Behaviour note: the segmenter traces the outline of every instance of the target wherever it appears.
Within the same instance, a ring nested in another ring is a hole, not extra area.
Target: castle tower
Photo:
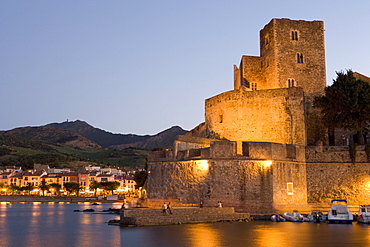
[[[324,90],[326,85],[325,51],[324,40],[324,23],[321,21],[310,21],[283,19],[272,19],[260,32],[260,56],[243,56],[241,60],[240,67],[235,69],[240,71],[240,75],[234,79],[234,89],[238,90],[240,86],[244,86],[248,90],[259,90],[294,87],[301,87],[307,96]]]

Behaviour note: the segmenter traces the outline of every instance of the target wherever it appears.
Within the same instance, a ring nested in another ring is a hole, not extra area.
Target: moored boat
[[[287,220],[285,218],[280,215],[274,214],[276,215],[272,215],[271,217],[271,221],[276,222],[284,222]]]
[[[357,219],[358,222],[361,223],[369,224],[370,222],[370,205],[360,205],[360,207]]]
[[[332,200],[331,203],[330,211],[328,213],[328,217],[327,219],[328,223],[345,224],[352,224],[353,220],[353,215],[348,209],[347,201],[342,199],[338,199],[340,200]]]
[[[301,214],[296,211],[295,211],[292,213],[286,212],[282,214],[282,218],[283,216],[287,221],[296,222],[301,222],[305,221],[305,219]]]
[[[307,217],[308,219],[308,221],[313,222],[319,223],[320,222],[326,222],[327,218],[327,215],[326,215],[320,211],[313,211],[309,213]]]

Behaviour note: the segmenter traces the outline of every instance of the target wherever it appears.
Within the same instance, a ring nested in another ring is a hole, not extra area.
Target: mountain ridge
[[[170,148],[175,140],[176,136],[185,134],[189,131],[187,131],[178,126],[173,126],[154,135],[147,135],[125,134],[115,134],[92,126],[86,122],[79,120],[74,121],[67,121],[60,123],[53,123],[45,125],[45,126],[63,129],[72,131],[96,143],[101,146],[106,148],[119,149],[119,150],[131,147],[145,149],[149,150],[158,147],[165,149]]]

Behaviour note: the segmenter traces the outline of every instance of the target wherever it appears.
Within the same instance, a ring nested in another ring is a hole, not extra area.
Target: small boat
[[[357,219],[358,223],[362,223],[369,224],[370,222],[370,205],[360,205],[360,207]]]
[[[83,212],[94,212],[94,209],[84,209]]]
[[[295,210],[294,212],[293,210],[293,213],[286,212],[282,214],[282,218],[283,216],[287,221],[296,222],[300,222],[307,221],[302,215]]]
[[[313,222],[319,223],[322,222],[326,222],[327,218],[327,215],[324,214],[320,211],[313,211],[309,213],[307,217],[308,221]]]
[[[99,204],[95,202],[93,203],[91,204],[93,205],[99,205]]]
[[[342,199],[337,199],[339,200],[332,200],[331,203],[330,212],[329,210],[327,219],[328,223],[345,224],[352,224],[353,220],[353,215],[348,209],[347,201]]]
[[[275,215],[277,214],[271,216],[271,221],[276,222],[284,222],[287,220],[285,218],[280,215]]]

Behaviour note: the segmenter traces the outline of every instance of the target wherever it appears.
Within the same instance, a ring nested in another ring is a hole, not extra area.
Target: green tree
[[[46,196],[44,195],[45,191],[48,191],[50,187],[51,186],[47,184],[46,181],[41,181],[41,183],[39,187],[39,188],[42,192],[43,196]]]
[[[147,172],[146,170],[144,171],[136,171],[134,174],[134,180],[136,183],[136,188],[144,187],[142,186],[145,184],[147,177]]]
[[[9,190],[10,190],[12,194],[14,194],[21,190],[22,189],[18,186],[14,184],[10,184],[9,186]]]
[[[333,137],[335,128],[343,128],[349,130],[357,131],[358,137],[358,144],[363,145],[364,143],[363,132],[370,119],[370,84],[361,80],[357,80],[350,69],[345,72],[337,72],[337,77],[331,86],[326,87],[324,96],[316,97],[314,103],[315,107],[320,108],[323,116],[322,119],[329,131],[329,145],[336,145]]]
[[[3,184],[5,183],[0,183],[0,190],[8,188],[7,187],[7,185]]]
[[[27,183],[27,185],[26,186],[22,186],[20,189],[20,190],[25,191],[29,192],[28,193],[29,196],[30,194],[30,193],[34,188],[33,184],[32,186],[31,183]]]
[[[97,189],[101,188],[102,186],[99,182],[95,181],[92,181],[89,186],[90,191],[91,189],[94,190],[94,197],[96,197]]]
[[[70,193],[71,193],[75,192],[77,195],[78,196],[79,194],[79,190],[80,192],[81,188],[79,184],[80,183],[72,182],[67,182],[65,183],[64,184],[64,188]]]
[[[56,183],[51,183],[50,186],[52,188],[56,191],[57,195],[60,196],[60,191],[62,186],[60,184]]]
[[[113,191],[117,189],[120,185],[120,183],[115,181],[113,182],[114,181],[109,181],[107,182],[100,182],[101,185],[103,189],[107,191],[111,191],[112,196],[113,195]]]

